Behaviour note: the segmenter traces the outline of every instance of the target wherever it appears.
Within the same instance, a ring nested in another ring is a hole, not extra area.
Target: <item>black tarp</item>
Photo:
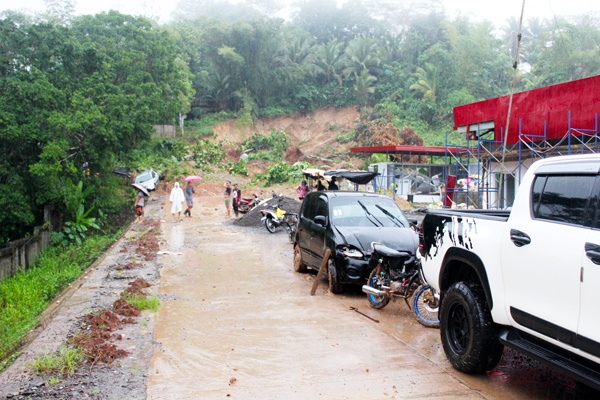
[[[121,167],[115,167],[117,168],[113,168],[112,173],[126,177],[131,177],[131,170],[127,168]]]
[[[324,172],[324,176],[330,176],[341,177],[350,181],[357,184],[366,184],[375,178],[378,174],[377,172],[361,171],[337,170],[331,170]]]

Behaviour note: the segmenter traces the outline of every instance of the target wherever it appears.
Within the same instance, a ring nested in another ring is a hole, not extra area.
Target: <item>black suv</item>
[[[329,288],[332,293],[343,293],[343,284],[361,285],[365,284],[373,267],[369,267],[369,259],[372,252],[372,242],[380,242],[393,249],[416,255],[418,244],[418,235],[410,226],[409,222],[395,202],[389,196],[358,192],[321,191],[309,193],[303,201],[299,215],[298,227],[294,242],[294,269],[298,272],[304,272],[306,268],[319,269],[327,249],[331,250],[328,266]]]

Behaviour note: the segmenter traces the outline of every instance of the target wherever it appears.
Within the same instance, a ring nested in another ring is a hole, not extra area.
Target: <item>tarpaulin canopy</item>
[[[304,170],[303,169],[302,173],[307,179],[311,179],[324,180],[328,181],[332,178],[329,176],[324,176],[325,170],[313,168],[309,168]]]
[[[357,184],[366,184],[375,178],[378,174],[377,172],[363,171],[341,170],[330,170],[324,172],[324,176],[327,177],[329,176],[332,177],[334,176],[339,178],[343,178]]]

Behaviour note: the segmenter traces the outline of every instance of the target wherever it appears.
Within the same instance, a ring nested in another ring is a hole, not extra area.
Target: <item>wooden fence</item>
[[[0,282],[11,276],[22,270],[27,270],[32,267],[38,258],[40,253],[48,247],[52,230],[48,229],[41,230],[41,227],[35,227],[34,233],[31,237],[9,242],[5,246],[0,249]],[[48,222],[46,225],[56,231],[60,231],[61,220],[60,216],[50,207],[44,208],[44,223]]]

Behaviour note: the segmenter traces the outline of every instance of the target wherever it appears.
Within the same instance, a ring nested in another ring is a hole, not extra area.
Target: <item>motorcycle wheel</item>
[[[296,229],[295,224],[293,224],[286,227],[286,228],[288,235],[290,244],[291,243],[293,243],[296,235]]]
[[[439,318],[438,314],[439,308],[439,299],[435,296],[433,291],[429,285],[421,285],[415,292],[413,296],[413,308],[417,321],[423,326],[435,328],[439,327]]]
[[[381,309],[385,307],[389,303],[390,299],[388,296],[379,296],[371,294],[368,294],[367,297],[371,306],[376,309]],[[367,285],[371,287],[376,289],[381,290],[383,277],[377,274],[377,267],[371,273],[368,280]],[[383,282],[383,284],[388,284],[385,286],[389,286],[389,282]]]
[[[271,233],[275,233],[276,229],[277,228],[272,219],[267,217],[265,220],[265,226],[267,230]]]
[[[343,293],[343,287],[339,280],[334,261],[330,258],[328,261],[328,269],[329,287],[329,291],[334,294],[339,294]]]

